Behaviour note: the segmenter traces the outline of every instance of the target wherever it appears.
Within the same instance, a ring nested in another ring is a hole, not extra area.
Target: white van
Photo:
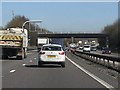
[[[83,52],[90,52],[91,50],[91,45],[84,45],[83,48]]]

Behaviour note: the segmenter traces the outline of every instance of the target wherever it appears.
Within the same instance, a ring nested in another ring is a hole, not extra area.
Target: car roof
[[[42,46],[54,46],[63,47],[61,45],[57,44],[46,44]]]

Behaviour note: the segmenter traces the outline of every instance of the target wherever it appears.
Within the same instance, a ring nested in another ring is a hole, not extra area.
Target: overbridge
[[[38,37],[42,37],[55,38],[72,38],[70,37],[79,38],[105,38],[109,36],[107,34],[97,33],[48,33],[46,34],[38,34]]]
[[[73,43],[75,37],[76,38],[104,38],[106,41],[106,47],[109,47],[109,43],[108,45],[109,40],[109,36],[107,34],[99,33],[50,33],[42,34],[44,33],[40,33],[39,32],[38,37],[45,38],[45,37],[50,38],[71,38]]]

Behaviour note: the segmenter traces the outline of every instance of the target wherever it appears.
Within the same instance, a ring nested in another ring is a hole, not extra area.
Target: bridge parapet
[[[40,33],[39,32],[38,37],[42,37],[55,38],[72,38],[70,37],[79,38],[104,38],[109,36],[107,34],[97,33],[48,33],[44,34]]]

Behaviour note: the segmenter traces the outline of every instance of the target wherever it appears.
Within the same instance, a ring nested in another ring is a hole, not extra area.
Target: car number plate
[[[51,58],[55,58],[57,56],[53,55],[49,55],[46,57]]]

